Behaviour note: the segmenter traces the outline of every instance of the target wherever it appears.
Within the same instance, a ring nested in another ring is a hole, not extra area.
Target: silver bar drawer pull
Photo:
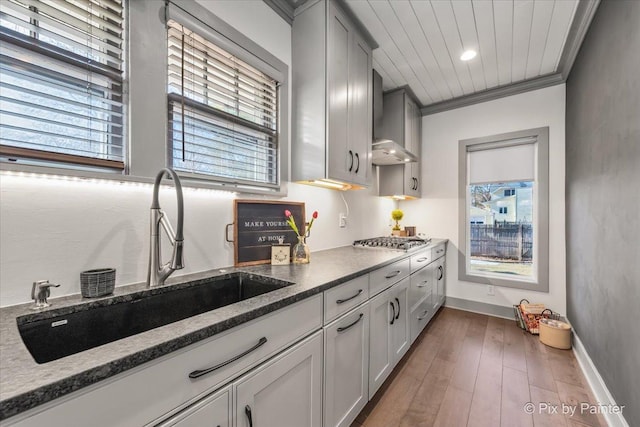
[[[202,370],[195,370],[189,374],[189,378],[195,379],[208,374],[223,367],[232,363],[242,358],[247,355],[256,350],[267,342],[267,337],[261,337],[257,344],[245,351],[221,363],[209,368]]]
[[[357,324],[363,317],[363,313],[360,313],[358,319],[353,322],[350,324],[344,327],[341,327],[337,328],[337,332],[339,332],[340,333],[345,331]]]
[[[425,257],[423,257],[416,260],[416,261],[420,263],[425,261],[429,258]]]
[[[421,288],[425,287],[428,282],[428,280],[424,280],[421,284],[416,285],[416,287]]]
[[[350,297],[345,299],[340,299],[336,300],[336,304],[342,304],[351,300],[359,296],[363,291],[364,290],[360,289],[357,292],[357,293]]]
[[[389,279],[394,277],[401,273],[401,271],[399,270],[395,270],[397,271],[394,271],[385,276],[386,279]]]
[[[421,315],[417,317],[417,320],[422,320],[427,316],[428,312],[428,310],[425,310]]]

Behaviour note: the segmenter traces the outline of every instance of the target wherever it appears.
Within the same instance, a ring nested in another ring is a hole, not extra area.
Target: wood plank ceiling
[[[502,87],[556,73],[578,4],[578,0],[348,0],[344,2],[380,46],[373,53],[373,67],[383,76],[383,88],[387,90],[407,85],[412,89],[422,106],[429,106],[495,88]],[[474,49],[478,54],[474,59],[464,62],[459,58],[466,49]]]

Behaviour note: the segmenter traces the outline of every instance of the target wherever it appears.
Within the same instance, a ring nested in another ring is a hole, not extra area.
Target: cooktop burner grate
[[[418,237],[409,237],[387,236],[382,237],[378,237],[359,240],[354,241],[353,246],[357,247],[376,248],[390,249],[407,251],[416,248],[429,244],[431,239],[425,239]]]

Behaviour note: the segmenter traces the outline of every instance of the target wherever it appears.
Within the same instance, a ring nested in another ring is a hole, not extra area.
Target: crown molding
[[[293,23],[295,7],[287,0],[263,0],[265,4],[267,4],[273,10],[290,25]]]
[[[563,51],[560,58],[558,66],[558,70],[566,82],[581,46],[601,0],[581,0],[577,6],[572,24],[569,30]]]
[[[497,99],[560,84],[564,83],[564,79],[560,73],[556,73],[516,83],[490,89],[430,105],[425,106],[420,109],[422,116],[429,115],[441,112]]]

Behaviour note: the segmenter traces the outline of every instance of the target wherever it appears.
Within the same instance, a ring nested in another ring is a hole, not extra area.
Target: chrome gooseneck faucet
[[[171,168],[164,168],[158,174],[155,180],[151,210],[150,241],[150,252],[147,285],[151,287],[163,285],[166,279],[175,271],[184,267],[183,244],[183,194],[180,180],[177,174]],[[171,178],[174,182],[177,198],[177,232],[174,231],[167,217],[165,212],[161,210],[158,199],[159,188],[162,178],[166,175]],[[164,229],[173,247],[173,253],[170,261],[165,264],[161,265],[160,225]]]

